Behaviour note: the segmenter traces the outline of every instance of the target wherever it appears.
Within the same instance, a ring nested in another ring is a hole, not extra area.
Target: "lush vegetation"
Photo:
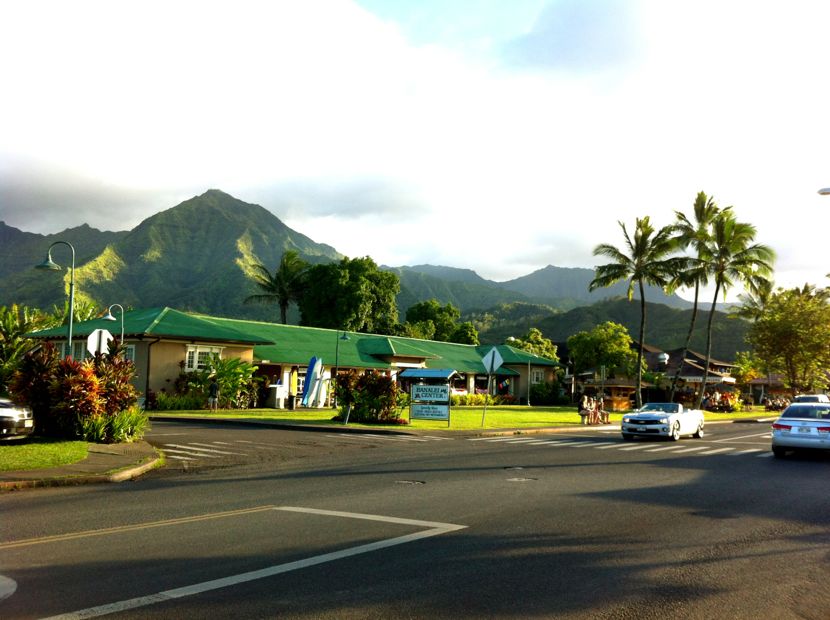
[[[335,383],[335,398],[339,408],[339,413],[335,418],[355,422],[397,424],[405,423],[400,416],[402,408],[406,401],[406,395],[400,390],[396,381],[388,374],[375,371],[369,371],[360,374],[353,370],[348,370],[337,375]]]
[[[264,378],[255,374],[259,367],[235,358],[221,359],[217,356],[212,356],[203,369],[192,372],[185,372],[182,360],[179,375],[173,383],[171,392],[166,390],[148,395],[146,407],[153,410],[188,410],[205,408],[207,404],[209,386],[212,379],[216,379],[219,388],[218,405],[220,409],[245,409],[256,406],[262,397],[260,390]]]
[[[410,307],[406,313],[406,320],[401,331],[402,335],[423,339],[444,342],[451,342],[478,345],[479,341],[478,333],[472,322],[460,322],[461,311],[450,302],[442,306],[435,298],[425,301],[419,302]]]
[[[47,343],[24,357],[11,379],[9,390],[15,400],[31,408],[34,416],[35,433],[43,436],[104,442],[129,441],[141,438],[147,427],[146,414],[136,409],[137,395],[131,381],[135,371],[132,362],[124,358],[122,347],[113,339],[108,352],[80,362],[67,357],[61,358],[55,348]]]

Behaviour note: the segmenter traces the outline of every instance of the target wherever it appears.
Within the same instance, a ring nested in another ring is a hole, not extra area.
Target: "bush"
[[[155,409],[162,411],[183,410],[189,410],[200,409],[204,407],[206,400],[206,396],[202,396],[201,393],[175,394],[169,394],[162,391],[155,395]]]
[[[359,422],[375,422],[401,424],[406,422],[400,418],[399,399],[400,391],[394,379],[388,375],[375,371],[370,371],[358,376],[355,371],[351,370],[337,375],[335,386],[335,392],[341,412],[341,420],[349,407],[349,419]]]
[[[134,373],[133,363],[123,358],[121,345],[111,341],[108,352],[80,362],[69,358],[59,359],[55,348],[48,344],[24,357],[19,369],[13,377],[10,391],[16,400],[32,408],[35,419],[35,431],[39,434],[72,439],[85,437],[89,441],[103,442],[128,440],[132,436],[122,431],[114,432],[114,426],[129,429],[138,428],[133,424],[115,422],[115,418],[134,407],[137,399],[135,390],[131,383]]]

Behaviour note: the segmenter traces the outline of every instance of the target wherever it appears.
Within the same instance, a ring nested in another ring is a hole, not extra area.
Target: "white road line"
[[[614,441],[612,442],[597,442],[593,443],[592,447],[597,448],[601,446],[604,446],[609,447],[613,445],[619,445],[619,441]]]
[[[192,451],[187,451],[179,449],[171,448],[163,448],[163,451],[165,454],[170,453],[178,454],[201,458],[208,458],[215,459],[220,457],[216,455],[204,454],[198,452]]]
[[[704,455],[709,455],[727,452],[734,450],[734,448],[728,447],[726,448],[720,448],[718,449],[708,450],[704,452],[700,452],[699,454]]]
[[[430,438],[428,439],[435,440],[443,441],[446,440],[453,440],[455,439],[451,437],[431,436],[424,435],[423,437]]]
[[[184,456],[182,456],[171,454],[166,454],[166,458],[169,459],[177,460],[190,461],[196,460],[196,459]]]
[[[630,451],[642,449],[646,448],[649,444],[642,444],[638,445],[630,445],[626,447],[622,447],[618,449],[621,451]]]
[[[618,447],[622,445],[625,445],[618,442],[613,442],[606,445],[598,445],[596,449],[604,450],[606,449],[610,449]]]
[[[673,453],[676,454],[685,453],[697,451],[706,449],[706,446],[699,446],[697,447],[691,447],[677,450]]]
[[[555,440],[545,439],[543,440],[534,440],[526,442],[526,445],[541,445],[545,444],[554,443],[557,441]]]
[[[733,437],[726,439],[716,440],[715,443],[732,442],[736,442],[742,439],[748,439],[767,438],[771,437],[771,433],[769,431],[765,431],[762,433],[756,433],[749,435],[741,436],[737,437]]]
[[[646,451],[648,452],[658,452],[677,449],[677,446],[673,445],[669,445],[671,446],[666,446],[657,448],[653,448]]]
[[[245,583],[333,561],[436,536],[466,528],[466,526],[444,523],[439,523],[363,514],[288,507],[275,507],[276,510],[377,521],[429,528],[412,534],[379,541],[266,568],[190,585],[149,595],[80,610],[51,617],[45,620],[77,620],[121,612]]]
[[[773,456],[775,455],[771,452],[768,452],[764,453],[756,455],[757,458],[768,458]]]
[[[561,440],[559,441],[555,441],[551,442],[551,445],[560,446],[572,446],[587,443],[591,443],[589,440],[588,442],[581,440]]]
[[[228,442],[218,441],[213,441],[212,444],[221,445],[231,446],[234,445]]]
[[[260,449],[264,449],[277,450],[284,449],[288,446],[283,446],[268,444],[252,442],[243,440],[234,440],[240,443],[245,443],[244,447],[254,447]]]
[[[745,455],[757,452],[759,452],[762,450],[755,448],[751,449],[748,449],[737,452],[730,454],[730,456]]]
[[[590,441],[585,441],[574,443],[569,444],[570,447],[579,448],[581,448],[593,446],[597,443],[592,440],[588,440]]]
[[[246,453],[241,453],[218,450],[212,447],[213,444],[194,442],[189,443],[191,444],[187,444],[188,447],[199,446],[193,449],[202,450],[218,454],[229,455],[241,455],[245,457]],[[174,444],[166,444],[169,445],[176,445]]]

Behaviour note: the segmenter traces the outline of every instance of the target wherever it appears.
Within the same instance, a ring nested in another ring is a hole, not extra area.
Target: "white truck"
[[[636,437],[665,437],[675,441],[679,440],[681,436],[690,435],[701,439],[704,435],[704,413],[698,409],[685,409],[681,403],[656,402],[644,404],[640,409],[623,416],[621,426],[622,439],[631,440]]]

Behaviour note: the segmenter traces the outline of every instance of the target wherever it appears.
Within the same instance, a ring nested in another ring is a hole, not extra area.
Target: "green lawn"
[[[0,443],[0,471],[16,471],[48,468],[77,462],[87,457],[87,443],[83,441],[69,441],[32,437],[23,440],[7,441]]]
[[[408,425],[365,425],[349,422],[351,426],[393,429],[458,430],[529,428],[564,426],[580,426],[580,418],[573,406],[553,407],[493,406],[487,408],[485,423],[482,428],[483,407],[454,407],[451,411],[451,423],[449,428],[446,421],[414,420]],[[334,409],[298,409],[293,411],[282,409],[256,409],[252,410],[223,410],[213,414],[205,410],[158,412],[150,413],[165,416],[249,419],[259,419],[290,424],[323,425],[341,426],[342,422],[336,422],[331,419],[335,414]],[[727,420],[745,418],[770,417],[760,407],[757,411],[729,413],[706,413],[706,421]],[[612,424],[619,424],[623,413],[611,413],[610,420]],[[403,417],[408,418],[408,411],[404,410]]]

